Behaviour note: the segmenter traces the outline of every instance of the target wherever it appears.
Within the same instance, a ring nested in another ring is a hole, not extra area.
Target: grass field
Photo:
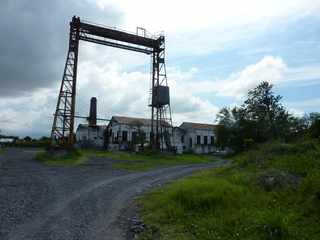
[[[53,166],[76,166],[81,164],[87,161],[87,156],[81,152],[76,150],[73,150],[64,155],[58,156],[54,156],[47,152],[43,151],[42,151],[36,155],[36,160],[45,164]]]
[[[50,165],[71,166],[75,166],[80,165],[84,163],[92,157],[108,158],[114,160],[113,168],[118,169],[123,169],[131,171],[144,171],[153,169],[161,167],[166,167],[178,165],[188,164],[207,163],[216,161],[218,159],[216,157],[209,155],[204,155],[188,154],[178,155],[161,153],[147,152],[143,153],[121,152],[95,151],[97,150],[75,150],[63,156],[58,157],[54,157],[44,151],[37,155],[37,160],[46,164]]]
[[[224,239],[308,239],[320,239],[320,144],[315,142],[306,142],[291,144],[278,143],[264,144],[258,148],[234,157],[234,164],[230,167],[220,169],[203,171],[193,176],[148,193],[138,201],[142,207],[141,214],[147,227],[139,239],[171,239],[184,240],[199,239],[203,240]]]
[[[178,155],[161,153],[147,152],[143,153],[121,152],[94,151],[89,151],[87,150],[82,153],[88,156],[94,156],[99,157],[110,158],[114,160],[119,160],[119,163],[114,163],[113,167],[117,169],[123,169],[133,171],[143,171],[150,170],[155,168],[164,167],[187,164],[206,163],[212,162],[217,160],[217,158],[213,156],[209,155],[204,155],[188,154]]]

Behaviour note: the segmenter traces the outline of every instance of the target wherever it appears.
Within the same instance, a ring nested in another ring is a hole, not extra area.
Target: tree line
[[[319,138],[320,134],[320,113],[313,113],[307,114],[302,117],[298,117],[288,112],[281,102],[282,96],[276,95],[273,91],[273,85],[265,81],[253,89],[248,91],[246,99],[241,106],[236,106],[232,108],[225,107],[220,110],[215,121],[218,123],[216,130],[217,138],[217,146],[223,149],[228,147],[236,151],[241,151],[251,147],[253,144],[274,140],[293,141],[302,137],[309,138]]]

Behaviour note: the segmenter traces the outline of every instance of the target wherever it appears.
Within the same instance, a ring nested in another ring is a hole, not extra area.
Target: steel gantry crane
[[[150,142],[153,147],[157,149],[163,149],[164,144],[170,147],[170,138],[167,137],[172,125],[169,91],[166,74],[165,59],[165,39],[164,35],[153,37],[137,34],[141,28],[137,28],[137,33],[135,34],[104,26],[81,21],[79,17],[73,16],[70,26],[69,47],[59,94],[51,133],[52,144],[67,147],[73,145],[75,140],[74,133],[74,125],[76,98],[77,71],[79,44],[80,40],[103,45],[142,53],[150,55],[152,60],[151,67],[151,87],[150,92],[151,96],[149,105],[151,108],[151,127]]]

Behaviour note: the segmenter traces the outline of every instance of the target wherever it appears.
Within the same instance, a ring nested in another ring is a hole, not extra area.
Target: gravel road
[[[229,162],[221,161],[210,164],[189,165],[164,168],[146,172],[130,173],[125,171],[111,169],[113,160],[104,158],[93,158],[86,164],[76,167],[50,167],[42,165],[34,160],[36,150],[10,149],[0,155],[0,240],[33,240],[44,239],[55,240],[88,239],[92,240],[99,239],[128,239],[126,225],[121,223],[119,219],[126,219],[129,213],[129,207],[135,197],[152,187],[160,185],[172,180],[188,175],[197,170],[215,167],[221,167]]]

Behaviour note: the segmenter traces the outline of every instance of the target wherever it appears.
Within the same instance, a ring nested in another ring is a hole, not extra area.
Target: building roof
[[[87,124],[79,124],[77,128],[77,131],[82,129],[95,128],[102,128],[102,129],[106,128],[106,125],[102,125],[90,126]]]
[[[211,124],[198,123],[188,122],[183,122],[180,126],[180,128],[185,129],[189,129],[206,130],[211,130],[215,129],[217,125]]]
[[[138,125],[147,126],[151,126],[151,119],[139,118],[133,117],[117,116],[113,116],[111,120],[111,122],[114,121],[120,124],[136,126]],[[170,126],[170,124],[166,122],[164,122],[164,125],[169,126]]]

